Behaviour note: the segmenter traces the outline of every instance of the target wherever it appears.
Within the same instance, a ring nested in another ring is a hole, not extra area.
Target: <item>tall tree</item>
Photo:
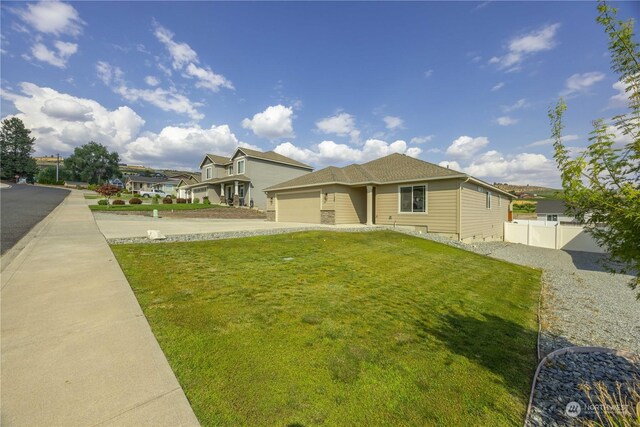
[[[121,175],[118,164],[119,162],[119,156],[117,152],[109,152],[106,147],[101,144],[92,141],[84,145],[75,148],[73,154],[64,160],[65,169],[73,180],[78,180],[94,184],[98,184],[114,177],[120,177]]]
[[[2,178],[9,179],[13,179],[15,175],[25,176],[34,176],[37,172],[37,166],[35,160],[30,156],[34,151],[34,147],[35,138],[30,136],[31,132],[19,118],[13,117],[2,121],[0,133],[0,166]]]
[[[600,119],[594,121],[589,146],[574,159],[562,142],[563,114],[567,107],[563,99],[549,110],[555,151],[554,156],[561,172],[562,182],[568,209],[576,218],[585,223],[589,232],[610,254],[610,262],[605,266],[611,271],[621,267],[624,272],[636,274],[630,286],[635,289],[640,282],[640,68],[639,44],[634,41],[633,20],[623,21],[617,19],[617,10],[599,1],[597,22],[602,24],[609,39],[609,49],[611,56],[612,70],[620,76],[620,81],[626,88],[629,110],[625,113],[614,117],[610,122]]]

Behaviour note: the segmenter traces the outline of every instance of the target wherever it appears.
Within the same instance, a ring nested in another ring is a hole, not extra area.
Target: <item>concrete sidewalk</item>
[[[197,420],[165,357],[156,341],[128,283],[98,228],[80,191],[72,191],[65,201],[46,219],[36,235],[2,272],[1,309],[1,368],[1,424],[11,426],[42,426],[149,425],[158,426],[199,425]]]

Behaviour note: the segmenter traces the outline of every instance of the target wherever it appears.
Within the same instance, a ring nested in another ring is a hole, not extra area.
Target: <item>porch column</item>
[[[238,195],[238,181],[234,181],[234,195]]]
[[[238,180],[234,181],[234,191],[233,202],[233,206],[236,207],[240,206],[240,200],[238,192]]]
[[[367,220],[366,224],[370,226],[371,225],[373,225],[373,215],[372,217],[373,211],[373,186],[369,185],[367,185],[367,206],[366,210],[367,214]]]
[[[220,185],[220,201],[225,203],[227,202],[225,193],[224,189],[224,185],[222,182]]]

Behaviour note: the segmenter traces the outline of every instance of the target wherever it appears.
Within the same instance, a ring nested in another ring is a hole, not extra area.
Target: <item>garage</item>
[[[312,192],[306,192],[286,194],[277,194],[277,222],[321,223],[320,202],[320,191],[314,191]]]

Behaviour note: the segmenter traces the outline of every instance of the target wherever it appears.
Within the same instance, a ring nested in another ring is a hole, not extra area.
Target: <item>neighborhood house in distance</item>
[[[502,239],[504,234],[504,222],[508,220],[510,202],[514,196],[489,184],[463,173],[446,168],[401,154],[392,154],[360,165],[355,164],[340,168],[330,167],[277,184],[267,188],[267,218],[274,221],[328,224],[368,224],[412,226],[421,231],[441,234],[460,240],[491,239]]]
[[[307,174],[312,171],[313,167],[272,151],[265,152],[239,147],[230,158],[213,154],[206,154],[200,164],[201,175],[197,182],[189,182],[183,179],[178,186],[178,197],[204,200],[207,196],[211,202],[237,206],[248,206],[266,210],[266,196],[264,190],[268,187]]]

